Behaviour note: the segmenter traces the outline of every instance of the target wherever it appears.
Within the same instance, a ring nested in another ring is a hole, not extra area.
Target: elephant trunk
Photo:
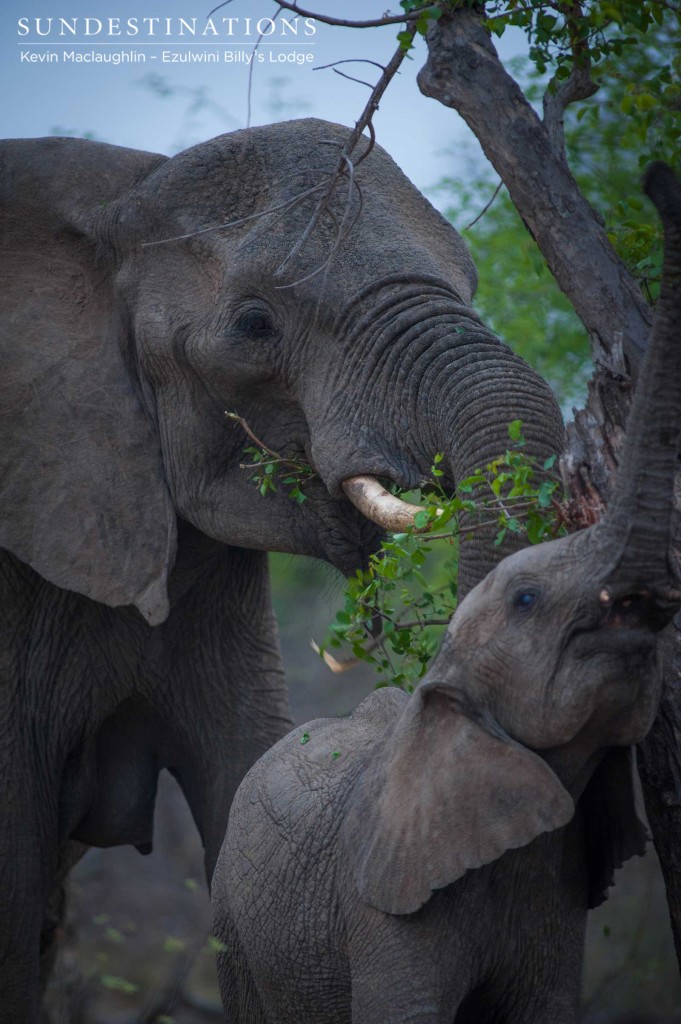
[[[442,452],[445,457],[439,467],[457,484],[502,456],[510,446],[509,423],[521,420],[524,440],[523,452],[541,467],[547,459],[563,451],[565,443],[562,415],[549,385],[523,361],[488,331],[486,339],[478,329],[471,336],[472,345],[461,344],[448,367],[434,363],[431,374],[430,400],[437,411],[427,422],[439,422],[442,433],[422,436],[422,443],[431,453]],[[483,518],[469,521],[476,531],[466,534],[467,518],[462,519],[459,552],[458,594],[459,601],[505,557],[528,543],[522,535],[508,531],[501,543],[496,543],[499,527],[496,514],[491,510]],[[490,498],[490,490],[482,487],[472,496]]]
[[[664,228],[664,254],[662,284],[652,333],[630,415],[620,472],[611,504],[602,526],[606,536],[614,537],[616,555],[601,598],[606,602],[626,593],[645,592],[662,600],[678,598],[669,559],[674,480],[681,437],[681,223],[681,186],[667,166],[659,162],[651,165],[645,176],[644,189],[657,208]]]
[[[364,515],[390,530],[404,531],[418,509],[394,502],[375,479],[391,479],[406,490],[418,486],[429,477],[435,454],[445,455],[440,467],[451,485],[457,483],[505,452],[509,444],[508,427],[512,420],[522,420],[527,452],[541,462],[564,449],[564,434],[561,412],[547,383],[485,327],[473,311],[445,282],[425,276],[421,281],[404,275],[389,278],[359,295],[338,320],[339,343],[349,356],[338,361],[337,375],[310,374],[303,402],[312,438],[311,460],[332,494],[345,493]],[[508,533],[503,545],[494,546],[495,527],[461,540],[459,587],[461,595],[481,580],[500,559],[524,542]],[[357,483],[350,479],[361,475],[375,480]],[[326,394],[333,391],[333,409],[328,408]],[[358,396],[370,396],[370,402],[358,401]],[[361,361],[351,354],[362,351]]]

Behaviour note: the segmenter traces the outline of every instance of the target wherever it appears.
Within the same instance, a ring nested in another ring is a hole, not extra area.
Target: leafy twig
[[[304,481],[310,479],[316,475],[310,465],[300,460],[284,456],[270,448],[256,436],[244,418],[237,413],[225,411],[225,416],[239,424],[250,439],[254,441],[255,447],[245,448],[245,454],[252,455],[253,463],[240,463],[240,469],[255,469],[256,473],[251,478],[258,486],[263,498],[268,492],[277,490],[277,483],[275,479],[275,466],[288,467],[287,476],[282,479],[282,483],[292,488],[288,491],[288,497],[300,504],[304,503],[306,497],[301,488]],[[269,454],[269,459],[265,458]]]

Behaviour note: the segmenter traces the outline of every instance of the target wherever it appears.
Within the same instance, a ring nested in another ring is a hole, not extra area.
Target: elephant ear
[[[649,836],[637,813],[634,780],[634,748],[610,748],[592,776],[580,800],[580,805],[585,821],[585,839],[589,885],[589,909],[597,907],[608,898],[608,889],[614,884],[614,872],[633,856],[643,856]]]
[[[164,478],[157,431],[141,404],[123,317],[114,300],[112,256],[101,228],[109,203],[124,194],[166,158],[83,140],[53,139],[8,141],[0,147],[0,214],[3,234],[0,333],[2,372],[0,392],[0,543],[50,582],[113,606],[135,603],[150,624],[162,622],[168,611],[166,579],[175,551],[175,515]]]
[[[344,821],[344,842],[360,894],[367,903],[389,914],[409,914],[421,908],[433,891],[449,885],[469,870],[492,862],[508,850],[528,844],[541,833],[564,826],[574,814],[574,802],[544,760],[508,738],[497,726],[470,716],[453,690],[440,683],[425,683],[418,688],[382,749],[368,762],[352,793]]]

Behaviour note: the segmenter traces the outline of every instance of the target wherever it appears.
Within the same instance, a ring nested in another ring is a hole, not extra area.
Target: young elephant
[[[432,1024],[575,1024],[579,1019],[580,974],[587,909],[603,899],[615,866],[644,849],[645,832],[634,810],[630,749],[651,727],[660,694],[655,638],[681,603],[668,558],[673,479],[681,424],[681,318],[671,286],[681,267],[681,191],[664,165],[653,165],[645,184],[667,227],[665,281],[654,333],[636,396],[616,492],[605,520],[588,531],[513,554],[497,566],[465,599],[451,623],[444,645],[427,677],[411,697],[390,688],[375,692],[346,720],[319,720],[297,729],[260,759],[238,790],[213,882],[217,935],[226,945],[218,964],[226,1017],[230,1024],[338,1024],[342,1022]]]

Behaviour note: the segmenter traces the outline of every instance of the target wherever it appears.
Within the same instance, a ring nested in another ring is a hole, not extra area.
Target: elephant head
[[[681,605],[681,596],[670,556],[673,487],[681,429],[681,313],[678,283],[681,270],[681,188],[666,165],[654,164],[644,183],[665,224],[666,244],[663,284],[652,338],[630,417],[621,468],[612,502],[602,522],[583,532],[510,555],[470,592],[453,617],[440,654],[356,788],[345,824],[346,845],[363,897],[385,912],[408,913],[423,905],[433,891],[572,819],[575,801],[584,795],[591,827],[600,830],[611,848],[591,889],[591,902],[597,902],[612,870],[633,852],[642,852],[643,833],[633,816],[630,770],[626,756],[616,750],[640,742],[652,725],[660,695],[661,677],[656,658],[656,636]],[[596,811],[588,787],[598,775],[601,799]]]
[[[434,453],[444,451],[447,475],[452,482],[505,449],[507,422],[522,418],[529,451],[543,459],[563,446],[561,416],[546,384],[482,326],[470,307],[476,274],[460,237],[415,190],[378,146],[357,167],[353,180],[340,183],[311,234],[306,229],[347,132],[338,126],[308,119],[222,135],[170,159],[76,139],[8,141],[0,152],[5,255],[2,401],[3,437],[0,494],[3,510],[0,543],[51,582],[112,606],[135,604],[153,626],[168,614],[167,579],[176,551],[176,513],[206,535],[232,545],[320,556],[348,572],[376,545],[376,527],[350,504],[348,480],[366,474],[412,488],[426,476]],[[308,461],[317,475],[306,486],[307,502],[297,506],[282,493],[263,500],[240,466],[246,435],[225,413],[236,411],[271,450]],[[463,555],[463,589],[479,579],[500,555],[481,537]],[[352,229],[336,236],[343,217]]]

